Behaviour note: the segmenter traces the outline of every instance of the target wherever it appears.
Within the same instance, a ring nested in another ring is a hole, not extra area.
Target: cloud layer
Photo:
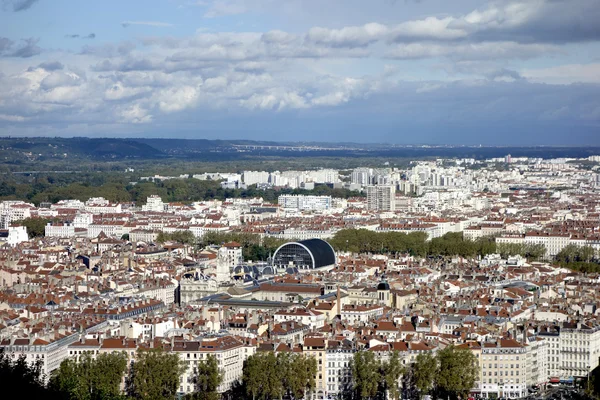
[[[141,26],[158,31],[156,36],[140,36],[118,42],[88,42],[77,51],[42,49],[37,38],[0,39],[0,96],[0,128],[12,134],[89,134],[212,135],[221,131],[232,137],[335,140],[339,139],[414,142],[425,137],[432,141],[500,143],[507,140],[540,141],[539,132],[555,132],[542,138],[557,143],[566,140],[561,131],[578,130],[567,137],[587,143],[597,140],[600,117],[600,61],[573,62],[569,55],[579,46],[597,46],[600,39],[600,8],[595,0],[526,0],[489,2],[482,7],[459,15],[432,15],[394,23],[374,21],[358,25],[314,26],[302,31],[273,30],[200,31],[194,35],[164,36],[178,25],[146,20],[120,22],[123,27]],[[192,3],[203,8],[205,18],[212,20],[256,12],[248,1],[220,0]],[[66,34],[69,39],[93,39],[97,35]],[[3,2],[15,11],[26,2]],[[257,3],[266,10],[277,5],[267,0]],[[406,132],[420,131],[428,134],[411,138]],[[523,64],[544,59],[548,65]],[[445,129],[452,129],[453,136],[444,136]],[[371,129],[373,133],[365,136],[363,131]],[[272,137],[275,131],[283,136]]]

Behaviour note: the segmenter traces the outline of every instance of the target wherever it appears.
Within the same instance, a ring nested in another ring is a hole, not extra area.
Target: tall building
[[[265,184],[269,183],[269,179],[270,175],[267,171],[243,171],[243,180],[245,184],[249,186],[255,184]]]
[[[395,187],[391,185],[373,185],[367,187],[367,206],[368,210],[377,211],[395,211]]]
[[[356,184],[362,185],[363,186],[369,184],[373,171],[372,169],[366,168],[357,168],[355,169],[354,169],[351,175],[351,183]]]
[[[160,196],[154,195],[150,195],[152,196],[147,197],[147,201],[145,205],[142,206],[142,211],[157,212],[164,212],[165,208],[165,205],[162,200]]]

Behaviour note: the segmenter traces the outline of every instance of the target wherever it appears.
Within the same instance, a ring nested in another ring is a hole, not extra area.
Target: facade
[[[45,237],[61,237],[66,238],[75,236],[75,229],[74,225],[66,223],[62,224],[54,224],[48,223],[45,228]]]
[[[230,242],[224,244],[219,251],[219,256],[224,258],[224,261],[228,269],[232,269],[239,265],[243,262],[242,245],[238,243],[234,242]],[[227,271],[228,276],[230,271]]]
[[[160,196],[154,195],[147,197],[147,201],[146,204],[142,206],[142,211],[159,212],[164,212],[165,209],[165,205],[162,200]]]
[[[341,320],[353,324],[366,324],[370,320],[379,317],[383,315],[383,306],[379,305],[344,305],[341,312]]]
[[[175,342],[173,348],[183,362],[186,367],[184,374],[180,378],[179,393],[185,395],[194,391],[194,380],[196,373],[198,363],[204,362],[209,356],[213,356],[217,361],[222,378],[222,383],[218,388],[218,392],[222,393],[230,389],[233,383],[242,376],[243,363],[249,355],[246,351],[244,343],[232,336],[222,336],[220,337],[206,337],[199,341],[193,341]]]
[[[304,211],[319,211],[328,210],[331,208],[332,200],[331,196],[322,196],[300,195],[283,195],[278,197],[278,202],[281,207],[287,210]]]
[[[27,232],[27,228],[23,226],[10,226],[5,230],[0,230],[0,245],[5,243],[12,247],[16,246],[18,244],[29,240],[28,234]]]
[[[599,365],[600,349],[600,326],[588,323],[568,322],[563,322],[559,324],[548,326],[540,330],[538,335],[548,342],[548,373],[550,378],[567,379],[571,379],[575,377],[585,377],[594,369]]]
[[[391,185],[371,185],[367,187],[367,209],[373,211],[395,211],[395,187]]]
[[[355,351],[350,341],[346,340],[342,341],[329,341],[325,354],[326,376],[325,375],[326,395],[330,398],[336,398],[347,390],[352,387],[352,383],[351,368],[350,364],[353,359]]]
[[[270,174],[265,171],[243,171],[243,181],[245,185],[265,184],[269,183]]]
[[[481,377],[480,386],[481,395],[485,398],[497,398],[501,397],[510,398],[521,398],[526,397],[528,393],[527,376],[527,352],[526,346],[512,339],[499,339],[495,342],[484,342],[481,347],[480,370]]]

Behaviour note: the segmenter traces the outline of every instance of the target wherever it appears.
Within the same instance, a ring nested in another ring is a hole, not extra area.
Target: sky
[[[600,0],[101,0],[0,0],[0,136],[158,137],[412,144],[486,145],[600,145]]]

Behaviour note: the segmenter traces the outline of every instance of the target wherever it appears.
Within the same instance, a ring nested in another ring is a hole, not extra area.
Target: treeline
[[[361,253],[374,253],[378,254],[397,253],[407,253],[415,257],[438,256],[452,256],[473,257],[478,255],[483,256],[496,252],[496,246],[494,238],[481,238],[475,241],[466,240],[461,233],[447,233],[441,237],[427,241],[427,234],[423,232],[404,233],[400,232],[378,232],[365,229],[345,229],[337,232],[329,242],[337,251],[347,251]]]
[[[420,396],[428,394],[433,394],[435,398],[467,399],[470,392],[479,377],[479,369],[478,362],[474,354],[467,348],[450,345],[439,351],[434,355],[430,353],[420,353],[404,377],[405,385],[409,392],[416,393]],[[409,398],[418,398],[412,394]]]
[[[538,260],[543,258],[546,253],[546,249],[544,245],[540,244],[533,244],[511,243],[497,243],[496,246],[496,252],[504,258],[511,256],[519,255],[528,259],[533,260]]]
[[[555,260],[563,267],[576,271],[587,273],[600,273],[600,253],[590,246],[585,246],[569,245],[564,248],[556,255]]]
[[[207,232],[202,238],[200,242],[203,245],[219,245],[230,242],[238,242],[242,247],[242,252],[245,260],[260,261],[265,261],[282,245],[289,241],[268,236],[262,237],[257,234],[232,232],[234,233]]]
[[[265,261],[276,251],[278,247],[287,242],[286,240],[276,238],[267,236],[261,238],[259,234],[229,232],[225,233],[215,232],[208,232],[201,238],[196,238],[190,230],[182,230],[170,233],[166,232],[160,232],[157,237],[156,242],[162,244],[169,241],[173,241],[183,244],[201,247],[215,245],[219,246],[225,243],[235,242],[241,245],[244,260],[261,261]]]
[[[276,203],[279,196],[283,194],[298,194],[329,195],[333,197],[346,198],[363,195],[358,192],[345,189],[333,189],[326,185],[317,185],[314,189],[310,190],[283,188],[279,190],[272,189],[260,190],[254,185],[244,189],[223,189],[218,181],[190,179],[170,179],[165,181],[130,183],[118,178],[106,181],[93,175],[93,179],[66,183],[45,177],[37,178],[31,183],[19,184],[5,181],[0,183],[0,200],[18,199],[39,204],[43,202],[55,203],[61,200],[74,199],[85,201],[91,197],[103,197],[113,202],[134,202],[138,204],[145,204],[147,197],[158,194],[165,202],[185,202],[232,198],[249,198],[262,197],[266,202]]]
[[[272,352],[261,352],[250,356],[244,363],[241,385],[235,389],[234,398],[262,399],[266,400],[287,398],[288,399],[303,399],[305,395],[315,389],[316,384],[315,379],[317,372],[317,362],[315,358],[296,353],[281,352],[276,354]]]
[[[0,383],[7,387],[15,388],[23,398],[42,398],[50,400],[158,400],[179,398],[180,379],[186,368],[186,364],[180,360],[178,354],[165,352],[160,349],[137,350],[135,361],[130,363],[125,352],[98,354],[95,358],[88,353],[83,353],[78,359],[70,358],[63,361],[57,370],[53,371],[47,382],[42,372],[41,360],[32,365],[28,364],[23,355],[13,361],[10,355],[0,351]],[[194,387],[194,392],[185,396],[185,400],[219,400],[221,395],[216,391],[222,380],[216,359],[210,355],[207,360],[199,361],[191,383]]]
[[[400,398],[400,378],[406,373],[406,369],[402,366],[398,352],[394,351],[386,362],[377,357],[375,353],[370,351],[359,351],[354,354],[352,362],[350,364],[351,382],[343,387],[342,397],[349,399],[384,399],[388,398],[396,400]]]
[[[181,378],[187,367],[186,361],[181,361],[176,353],[165,352],[160,349],[137,350],[135,361],[130,361],[124,352],[98,354],[94,357],[89,353],[83,353],[78,359],[72,358],[64,360],[48,379],[42,373],[41,360],[32,365],[27,363],[24,355],[14,360],[0,349],[0,384],[17,389],[23,398],[43,398],[49,400],[161,400],[167,399],[202,400],[218,400],[222,398],[249,399],[301,399],[316,387],[317,363],[316,358],[294,353],[258,353],[249,357],[244,363],[242,376],[225,395],[217,392],[223,378],[216,359],[213,355],[193,365],[195,373],[189,381],[182,383]],[[193,393],[180,397],[180,385],[193,387]]]
[[[423,353],[418,355],[414,363],[407,366],[402,365],[397,351],[392,352],[388,360],[383,361],[372,351],[360,351],[355,353],[349,368],[351,376],[351,382],[343,388],[342,399],[388,399],[397,400],[401,398],[421,398],[425,395],[432,394],[437,398],[466,399],[478,378],[479,370],[478,363],[473,353],[468,348],[462,348],[451,345],[435,353]]]

